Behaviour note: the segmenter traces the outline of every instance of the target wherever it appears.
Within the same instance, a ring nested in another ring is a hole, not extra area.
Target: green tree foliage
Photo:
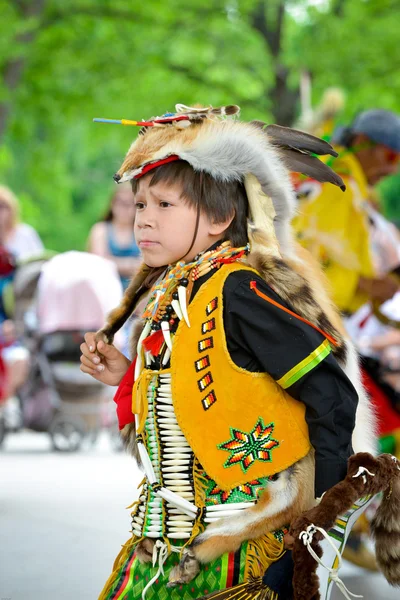
[[[133,128],[92,124],[92,117],[143,118],[171,109],[176,102],[221,104],[234,102],[241,105],[244,118],[256,118],[288,124],[299,114],[298,88],[301,70],[308,70],[312,76],[315,103],[327,85],[341,85],[349,94],[346,117],[358,109],[371,106],[399,109],[400,74],[395,71],[400,62],[397,26],[399,11],[398,1],[382,0],[313,1],[299,0],[194,0],[190,2],[151,0],[28,0],[0,0],[0,181],[12,187],[22,200],[24,219],[37,228],[49,248],[60,250],[74,248],[83,249],[89,228],[104,212],[114,185],[111,180],[136,132]]]

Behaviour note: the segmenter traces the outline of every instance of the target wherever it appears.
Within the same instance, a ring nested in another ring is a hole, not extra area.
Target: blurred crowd
[[[130,185],[124,184],[117,187],[104,217],[94,224],[88,235],[87,252],[72,251],[57,255],[46,252],[36,230],[20,221],[18,199],[5,185],[0,188],[0,440],[6,431],[27,427],[40,431],[49,431],[55,449],[77,449],[86,435],[95,435],[98,429],[113,422],[113,417],[102,413],[101,384],[82,378],[79,372],[79,348],[84,332],[101,327],[107,312],[117,304],[140,263],[140,253],[134,238],[135,205]],[[360,112],[347,127],[336,128],[334,111],[321,109],[300,125],[304,130],[322,136],[333,144],[338,154],[337,158],[329,157],[329,165],[345,180],[345,192],[332,185],[294,174],[293,181],[298,200],[298,210],[293,225],[299,242],[309,250],[323,267],[335,302],[343,313],[346,326],[360,353],[365,382],[378,412],[381,450],[400,455],[400,232],[382,213],[380,198],[375,185],[384,178],[398,172],[400,152],[400,117],[388,111],[376,109]],[[130,324],[122,330],[118,343],[127,354]]]
[[[86,331],[100,328],[108,312],[117,305],[140,261],[139,250],[135,242],[133,231],[135,208],[130,186],[118,186],[111,199],[105,217],[92,227],[87,239],[87,252],[72,251],[58,254],[46,251],[38,233],[29,225],[20,221],[18,200],[13,192],[5,186],[0,186],[0,445],[6,433],[26,428],[49,432],[55,449],[71,451],[78,449],[86,438],[94,439],[101,428],[110,426],[113,434],[117,433],[115,420],[111,406],[107,413],[105,398],[110,400],[110,393],[97,382],[89,381],[79,370],[80,345]],[[129,323],[123,330],[115,342],[128,353]]]

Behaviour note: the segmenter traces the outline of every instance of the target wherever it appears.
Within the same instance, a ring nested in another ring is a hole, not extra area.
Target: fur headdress
[[[322,181],[327,181],[344,188],[343,180],[313,155],[336,154],[329,144],[315,137],[299,131],[255,121],[248,123],[237,121],[239,107],[234,105],[217,108],[192,108],[177,104],[175,113],[168,113],[145,122],[125,121],[120,123],[142,126],[140,134],[131,146],[120,169],[113,178],[119,183],[138,178],[158,166],[176,160],[183,160],[189,163],[195,171],[205,172],[221,182],[241,181],[245,183],[250,209],[250,221],[249,240],[252,251],[252,231],[270,229],[272,221],[282,255],[290,255],[290,222],[295,212],[295,198],[288,171],[300,172]],[[272,240],[268,239],[270,250]]]
[[[119,170],[113,177],[119,183],[139,178],[159,166],[177,160],[187,161],[195,171],[207,173],[217,180],[224,182],[240,181],[244,183],[249,204],[248,219],[248,237],[250,248],[248,261],[299,314],[324,330],[338,341],[335,351],[340,352],[343,345],[340,321],[320,281],[314,275],[309,258],[302,262],[300,249],[295,247],[291,234],[291,221],[295,211],[295,196],[288,171],[301,172],[320,181],[330,182],[345,189],[342,179],[315,155],[338,155],[327,142],[303,132],[258,121],[247,123],[238,120],[239,106],[233,105],[216,108],[193,108],[178,104],[175,112],[143,121],[94,119],[96,121],[141,126],[138,137],[132,144]],[[160,272],[143,265],[132,281],[119,307],[109,315],[107,324],[97,335],[110,343],[115,333],[132,313],[139,299],[150,287]]]

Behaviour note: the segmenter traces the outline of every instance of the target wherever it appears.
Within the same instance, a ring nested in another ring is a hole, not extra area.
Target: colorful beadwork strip
[[[216,325],[215,324],[215,320],[216,319],[212,318],[211,319],[203,323],[201,329],[203,335],[215,329]]]
[[[212,372],[208,372],[197,382],[200,390],[202,393],[212,382],[213,384],[213,379],[211,373]]]
[[[331,351],[330,341],[326,340],[324,342],[302,361],[296,365],[281,378],[277,382],[284,390],[290,387],[319,364],[324,359],[328,356]]]
[[[216,297],[207,304],[206,311],[207,316],[208,316],[217,309],[218,305],[218,298]]]
[[[208,337],[203,340],[199,341],[198,346],[199,353],[200,352],[202,352],[206,350],[214,347],[213,338],[214,337]]]
[[[196,372],[199,372],[210,366],[210,363],[209,356],[207,355],[202,358],[196,361],[195,362],[195,366]]]
[[[207,410],[217,401],[214,390],[212,390],[212,391],[208,393],[206,397],[202,400],[202,404],[204,409]]]

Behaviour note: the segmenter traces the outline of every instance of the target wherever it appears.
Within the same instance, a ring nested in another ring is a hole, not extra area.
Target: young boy
[[[286,529],[293,518],[313,505],[315,499],[345,476],[347,459],[353,453],[352,442],[358,394],[339,364],[354,369],[353,358],[340,329],[340,322],[313,267],[303,256],[296,255],[290,233],[292,193],[284,165],[270,141],[289,149],[311,150],[311,140],[295,133],[289,143],[287,130],[273,129],[269,138],[257,125],[219,119],[214,109],[181,109],[177,114],[148,121],[115,177],[116,181],[132,180],[136,206],[135,236],[146,266],[130,285],[121,307],[112,312],[101,335],[88,333],[82,346],[81,370],[110,385],[120,385],[116,398],[120,425],[129,446],[138,454],[147,478],[132,516],[132,538],[123,548],[100,598],[109,600],[119,598],[198,598],[246,582],[283,600],[291,598],[290,565],[283,541]],[[157,275],[149,297],[133,365],[108,342]],[[288,574],[276,585],[271,564],[275,562]],[[363,428],[364,439],[354,441],[366,451],[371,430]],[[225,107],[225,113],[234,112],[236,107]],[[355,372],[354,384],[361,389]]]

